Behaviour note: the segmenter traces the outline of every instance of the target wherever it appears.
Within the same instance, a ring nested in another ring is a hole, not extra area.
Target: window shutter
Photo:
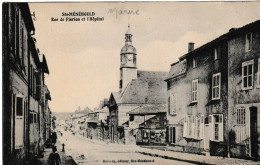
[[[211,115],[209,115],[209,139],[212,140],[213,140],[213,132],[214,134],[213,125],[213,116]]]
[[[258,65],[257,78],[257,85],[260,89],[260,58],[258,58]]]
[[[201,124],[200,122],[200,129],[199,127],[200,131],[200,137],[198,138],[203,139],[204,139],[204,115],[201,116],[201,122],[200,120]]]
[[[223,141],[223,115],[221,115],[223,114],[219,115],[219,140],[222,141]]]
[[[195,117],[196,116],[192,115],[192,122],[191,127],[192,131],[191,129],[192,133],[191,138],[195,138],[195,131],[196,133],[195,128]]]
[[[183,137],[187,137],[187,123],[188,125],[187,121],[187,117],[185,115],[184,119],[183,132]]]
[[[171,114],[170,109],[170,97],[168,97],[168,110],[169,114]]]

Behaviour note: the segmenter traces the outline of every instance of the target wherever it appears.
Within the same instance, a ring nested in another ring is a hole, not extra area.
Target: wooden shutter
[[[170,104],[170,100],[171,100],[169,95],[168,100],[168,113],[171,114],[171,112],[170,107],[171,109]]]
[[[192,117],[192,122],[191,127],[192,131],[191,129],[192,133],[191,138],[195,138],[195,132],[196,134],[195,125],[195,116],[194,115],[190,116]]]
[[[184,118],[183,132],[183,137],[187,137],[187,124],[188,126],[187,117],[186,115]]]
[[[223,137],[224,139],[223,134],[223,128],[224,130],[223,125],[223,115],[221,115],[223,114],[219,115],[219,141],[223,141]]]
[[[213,120],[213,115],[209,115],[209,133],[208,131],[209,135],[209,139],[212,140],[213,140],[213,134],[214,136],[213,132],[214,133],[213,127],[214,123],[213,125],[214,121]]]
[[[200,131],[200,137],[198,138],[203,139],[204,139],[204,115],[201,116],[201,122],[200,120],[201,124],[200,122],[200,129],[199,127]]]

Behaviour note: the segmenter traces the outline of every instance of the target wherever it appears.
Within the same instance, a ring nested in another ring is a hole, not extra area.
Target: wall
[[[252,50],[247,52],[245,50],[245,36],[246,32],[252,32],[252,30],[245,31],[233,37],[229,42],[229,69],[228,67],[229,75],[228,81],[229,89],[229,95],[228,99],[229,103],[229,129],[235,131],[236,137],[236,141],[238,149],[237,153],[232,153],[231,149],[231,155],[238,157],[251,157],[250,144],[250,107],[257,107],[257,121],[258,143],[258,155],[260,158],[260,96],[260,88],[257,87],[257,78],[258,62],[258,58],[260,58],[260,33],[259,29],[254,29],[252,35]],[[250,60],[254,60],[253,84],[253,89],[243,90],[242,87],[242,63]],[[241,126],[237,125],[237,108],[245,108],[246,117],[245,120],[246,121],[245,126]],[[242,145],[242,148],[239,148],[239,145]]]

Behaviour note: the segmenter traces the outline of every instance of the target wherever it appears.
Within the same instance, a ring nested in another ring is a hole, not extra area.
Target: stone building
[[[40,76],[40,74],[44,74],[46,67],[42,65],[41,61],[39,59],[39,55],[35,45],[35,40],[31,37],[35,34],[35,30],[29,7],[27,3],[4,3],[3,7],[3,85],[3,152],[4,164],[23,164],[31,159],[31,157],[38,154],[40,149],[45,142],[46,141],[41,141],[41,131],[45,131],[40,129],[40,117],[39,112],[42,108],[40,102],[42,86],[39,84],[43,84],[44,80],[44,76]]]
[[[129,131],[129,116],[127,112],[139,107],[140,105],[147,104],[162,104],[166,102],[166,84],[163,80],[166,78],[167,74],[166,72],[141,71],[137,70],[137,53],[135,48],[132,44],[132,34],[129,25],[128,30],[125,34],[125,46],[121,49],[120,58],[120,71],[119,92],[112,92],[109,99],[109,134],[111,142],[123,143],[127,144],[132,143],[131,137],[125,135]]]
[[[165,81],[167,82],[168,109],[167,113],[168,127],[168,143],[170,148],[190,152],[200,153],[205,151],[209,151],[211,155],[228,156],[230,152],[231,141],[232,139],[230,135],[231,130],[235,130],[236,138],[236,142],[243,143],[244,146],[250,136],[246,129],[250,124],[245,121],[245,114],[247,114],[248,121],[250,121],[248,115],[253,112],[256,117],[259,101],[259,92],[257,86],[257,74],[258,76],[257,66],[259,55],[259,21],[258,21],[237,29],[232,29],[227,33],[200,47],[195,50],[193,43],[189,43],[188,53],[180,58],[178,62],[172,64],[168,77]],[[255,127],[250,129],[257,129],[257,119],[251,119]],[[235,143],[232,150],[242,150],[242,146],[234,147]],[[252,140],[254,144],[259,144],[256,139]],[[252,157],[252,153],[257,155],[251,151],[247,155]],[[247,83],[244,89],[242,85],[245,81]],[[250,51],[245,51],[246,47],[250,47]],[[256,130],[253,137],[257,137]],[[248,38],[247,32],[252,36]],[[239,154],[237,151],[233,155]]]
[[[233,157],[250,157],[255,159],[260,158],[260,20],[249,24],[237,29],[231,29],[228,44],[228,55],[229,53],[228,62],[228,106],[229,121],[230,139],[230,155]]]
[[[108,141],[109,138],[108,133],[108,124],[109,110],[107,106],[106,106],[101,109],[99,109],[88,114],[88,119],[87,123],[88,123],[87,133],[87,137],[93,139],[101,140],[106,141]]]

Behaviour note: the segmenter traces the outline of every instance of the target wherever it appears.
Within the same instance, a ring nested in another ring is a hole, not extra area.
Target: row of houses
[[[232,28],[228,32],[198,48],[194,50],[194,43],[188,43],[188,53],[180,57],[178,61],[172,64],[169,72],[163,72],[143,71],[137,70],[137,52],[135,48],[132,44],[132,35],[130,26],[125,34],[125,46],[121,49],[120,58],[121,58],[119,91],[111,93],[108,104],[109,112],[109,117],[108,121],[109,129],[109,137],[111,142],[127,144],[150,145],[163,145],[172,150],[176,150],[185,152],[200,153],[208,152],[212,155],[216,155],[245,158],[258,158],[260,155],[260,106],[260,22],[259,20],[239,28]]]
[[[108,128],[108,122],[109,110],[107,106],[107,101],[108,100],[104,99],[97,108],[94,109],[94,111],[90,110],[87,106],[84,110],[81,111],[80,108],[74,113],[66,120],[66,124],[70,131],[74,134],[79,134],[87,138],[100,140],[109,141]]]
[[[45,75],[50,73],[49,71],[45,55],[41,54],[36,45],[36,39],[33,37],[35,33],[35,29],[28,4],[26,3],[3,3],[3,45],[2,49],[3,69],[3,146],[3,164],[24,164],[29,161],[34,157],[38,155],[43,151],[45,142],[49,139],[51,131],[52,117],[49,106],[49,102],[51,99],[50,91],[45,83]]]

